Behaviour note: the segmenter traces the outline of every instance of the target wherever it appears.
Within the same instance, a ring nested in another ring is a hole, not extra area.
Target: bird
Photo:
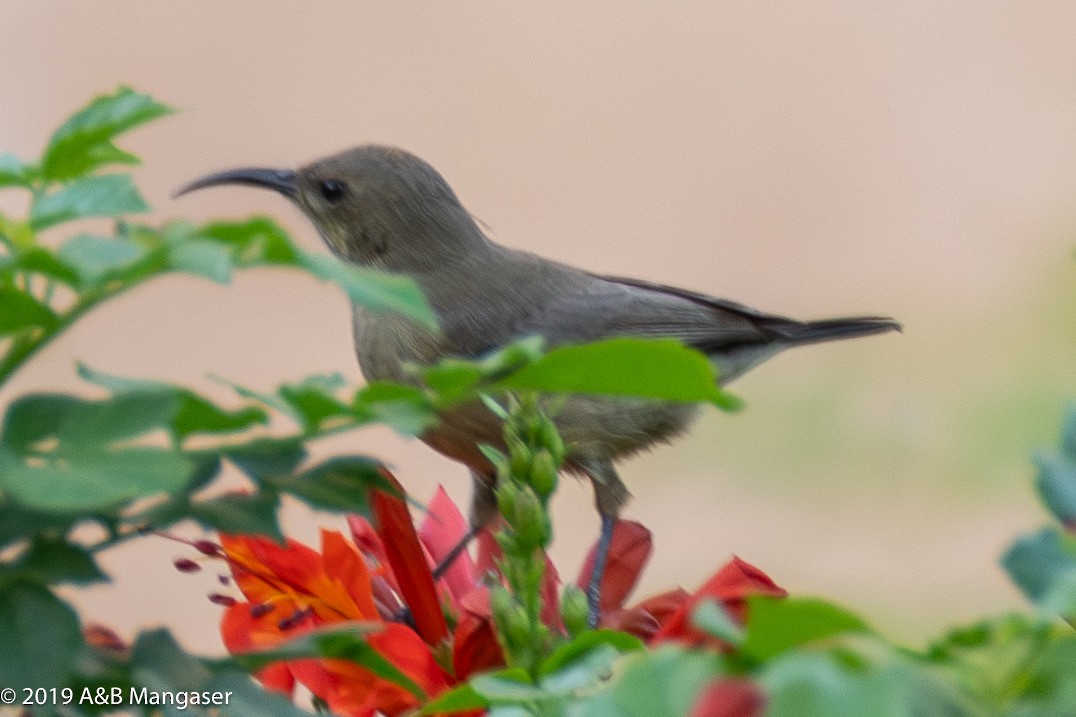
[[[901,330],[900,324],[888,317],[868,316],[802,321],[763,312],[726,299],[643,280],[595,273],[495,243],[436,169],[414,154],[393,146],[361,145],[312,162],[295,170],[254,167],[226,170],[205,176],[183,187],[176,195],[214,186],[240,184],[273,190],[292,201],[312,223],[329,249],[343,261],[408,276],[421,288],[437,320],[439,332],[402,315],[353,306],[353,334],[358,362],[367,381],[414,381],[411,366],[431,364],[448,357],[479,358],[523,336],[541,335],[549,348],[617,337],[672,338],[707,355],[722,387],[786,348]],[[553,419],[568,448],[562,470],[590,479],[602,525],[588,592],[590,625],[598,622],[601,581],[616,521],[630,494],[614,467],[619,460],[685,433],[699,411],[695,404],[639,398],[574,395],[563,399]],[[496,517],[496,470],[479,446],[502,444],[502,421],[483,402],[475,401],[445,409],[420,439],[437,451],[467,466],[474,485],[469,516],[472,538]],[[444,568],[463,547],[463,542],[440,565]]]

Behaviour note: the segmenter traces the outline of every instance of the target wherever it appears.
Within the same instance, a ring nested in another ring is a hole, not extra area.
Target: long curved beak
[[[215,173],[196,180],[177,191],[173,196],[177,197],[192,191],[208,187],[230,184],[238,184],[265,188],[273,190],[291,199],[297,198],[298,190],[295,171],[289,170],[282,170],[263,168],[241,168]]]

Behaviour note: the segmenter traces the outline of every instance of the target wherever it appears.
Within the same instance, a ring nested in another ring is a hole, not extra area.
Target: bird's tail
[[[791,345],[800,345],[867,336],[894,331],[902,331],[902,325],[892,319],[884,317],[850,317],[804,322],[791,322],[780,327],[780,332]]]

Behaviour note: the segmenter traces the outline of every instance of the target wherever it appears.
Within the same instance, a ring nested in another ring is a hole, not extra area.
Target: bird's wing
[[[900,324],[888,317],[869,316],[847,317],[809,321],[802,321],[766,313],[729,300],[636,279],[617,277],[597,277],[605,281],[678,299],[709,310],[711,325],[722,328],[710,335],[683,337],[687,343],[709,353],[764,343],[787,345],[801,345],[902,330]]]
[[[551,342],[592,340],[613,336],[670,337],[710,353],[782,341],[781,327],[795,322],[762,313],[732,302],[643,281],[585,274],[567,290],[551,299],[539,319]]]

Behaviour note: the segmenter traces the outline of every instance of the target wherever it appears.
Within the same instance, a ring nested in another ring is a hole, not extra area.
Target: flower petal
[[[668,618],[651,640],[651,644],[669,640],[695,645],[706,645],[719,649],[724,647],[721,642],[695,628],[691,622],[691,616],[696,606],[704,599],[716,599],[739,621],[744,622],[746,610],[746,598],[751,595],[766,595],[776,597],[787,597],[787,591],[779,587],[764,572],[735,556],[726,564]]]
[[[278,620],[268,613],[256,618],[251,614],[251,605],[244,603],[237,603],[230,606],[224,611],[221,621],[221,634],[226,648],[232,653],[239,653],[268,648],[284,640],[288,637],[276,627]],[[255,677],[267,688],[290,695],[296,682],[288,664],[283,662],[271,664],[255,673]]]
[[[418,699],[406,689],[375,675],[358,664],[342,660],[327,659],[323,660],[304,660],[293,663],[293,672],[299,681],[330,706],[333,712],[343,715],[371,715],[378,713],[392,716],[410,712],[419,705]],[[383,631],[369,635],[367,639],[370,645],[415,682],[431,697],[448,688],[448,677],[436,663],[430,649],[416,633],[404,625],[389,622]]]
[[[652,551],[652,537],[649,530],[637,522],[618,520],[615,525],[607,563],[601,586],[601,611],[610,611],[620,608],[637,583]],[[587,589],[593,571],[597,550],[597,543],[590,550],[577,578],[576,585],[583,589]]]
[[[480,617],[465,612],[460,618],[454,633],[452,663],[456,678],[461,681],[465,680],[476,673],[502,667],[506,664],[502,649],[497,640],[495,629],[491,617]]]
[[[601,616],[601,627],[619,630],[636,636],[645,641],[649,641],[658,631],[665,622],[690,599],[691,595],[681,588],[677,588],[651,597],[634,606],[621,610],[604,611]]]
[[[429,504],[429,509],[419,528],[418,534],[422,543],[435,563],[439,563],[469,532],[468,522],[440,485],[439,485],[435,495]],[[473,588],[476,582],[474,563],[468,551],[463,550],[444,573],[443,580],[454,603],[461,597]]]
[[[360,619],[375,620],[381,618],[373,601],[371,577],[365,561],[354,546],[344,539],[343,535],[337,531],[321,530],[322,548],[322,559],[327,566],[331,566],[331,578],[339,582],[354,602],[358,610]]]
[[[448,629],[431,573],[415,530],[405,501],[397,495],[375,489],[371,491],[370,501],[372,506],[379,534],[385,549],[388,561],[418,632],[428,645],[437,645],[449,636]],[[403,489],[392,475],[383,470],[382,474],[403,495]]]

